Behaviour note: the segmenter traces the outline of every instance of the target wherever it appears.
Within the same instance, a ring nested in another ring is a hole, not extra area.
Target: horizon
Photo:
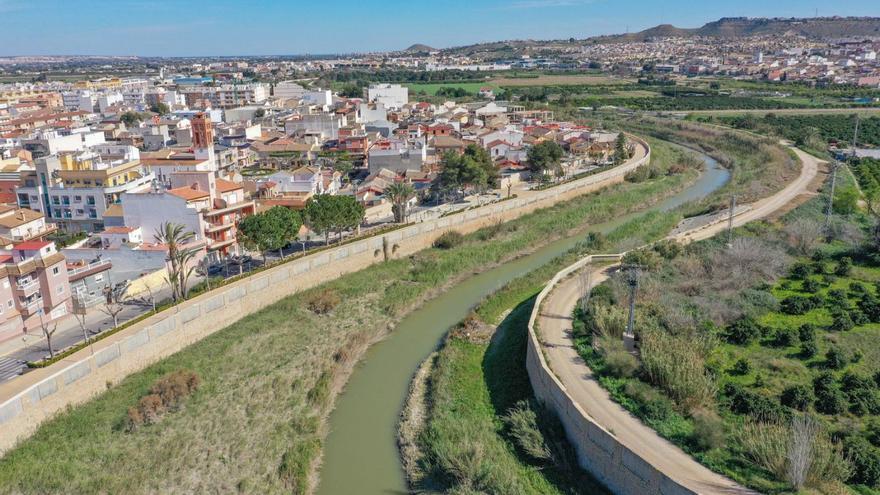
[[[169,0],[86,0],[73,6],[60,0],[42,0],[40,7],[22,0],[0,0],[0,10],[7,22],[0,36],[0,57],[128,57],[151,58],[270,57],[308,57],[354,55],[402,51],[415,43],[445,49],[497,41],[580,39],[637,32],[666,23],[681,28],[695,28],[722,18],[810,18],[821,17],[880,17],[880,9],[866,0],[843,1],[832,13],[795,0],[782,0],[770,6],[756,0],[746,0],[733,7],[713,5],[690,6],[685,0],[671,0],[660,5],[646,0],[629,0],[613,3],[606,0],[487,0],[475,6],[463,0],[449,0],[442,12],[427,6],[392,0],[380,13],[352,0],[340,0],[337,12],[311,5],[299,6],[278,0],[259,0],[246,8],[231,0],[217,0],[206,13],[199,5],[180,5]],[[389,23],[396,21],[397,35],[388,35]],[[186,50],[187,45],[202,44],[198,49]],[[526,14],[530,22],[521,22]]]

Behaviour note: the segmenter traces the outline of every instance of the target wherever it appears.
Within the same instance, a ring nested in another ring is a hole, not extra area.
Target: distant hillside
[[[819,18],[723,18],[694,29],[685,29],[666,24],[657,26],[640,32],[621,35],[599,37],[594,39],[605,41],[635,41],[657,37],[677,37],[700,36],[723,38],[734,38],[761,35],[790,33],[816,39],[822,39],[867,36],[880,37],[880,17],[821,17]]]
[[[421,53],[437,51],[435,49],[427,45],[423,44],[414,44],[408,48],[403,52],[414,53]]]

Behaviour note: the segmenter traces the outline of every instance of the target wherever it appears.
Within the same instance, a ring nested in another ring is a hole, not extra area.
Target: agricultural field
[[[793,493],[803,489],[816,493],[841,493],[851,490],[874,495],[880,487],[880,352],[875,344],[880,338],[880,239],[873,230],[876,220],[857,213],[839,218],[832,224],[834,241],[826,242],[822,226],[822,200],[818,197],[790,212],[777,223],[759,222],[736,230],[732,246],[716,238],[682,248],[664,244],[632,254],[625,262],[642,265],[636,316],[638,358],[625,351],[620,337],[625,327],[628,290],[622,273],[594,289],[590,298],[575,311],[575,333],[579,351],[615,400],[705,465],[763,493]],[[813,445],[812,463],[791,470],[793,438]]]
[[[492,83],[499,86],[556,86],[579,85],[620,85],[635,82],[630,79],[625,79],[602,75],[551,75],[541,74],[535,77],[502,77],[491,79]]]

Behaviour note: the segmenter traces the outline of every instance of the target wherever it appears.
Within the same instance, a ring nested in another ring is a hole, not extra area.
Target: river
[[[463,281],[406,316],[386,339],[370,348],[353,373],[330,416],[330,431],[324,446],[324,455],[317,494],[322,495],[384,495],[408,493],[396,443],[396,427],[412,376],[419,365],[437,347],[448,330],[459,322],[485,297],[509,282],[539,267],[572,248],[585,237],[581,234],[556,241],[527,256],[506,263]],[[590,227],[593,231],[609,232],[626,221],[650,211],[667,211],[690,201],[702,198],[724,185],[729,178],[729,172],[708,155],[702,155],[707,167],[694,184],[651,208]]]

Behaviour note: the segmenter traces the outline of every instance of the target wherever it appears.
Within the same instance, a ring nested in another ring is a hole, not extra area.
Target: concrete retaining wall
[[[406,256],[429,247],[438,236],[449,229],[468,233],[493,224],[511,220],[533,211],[622,181],[626,173],[650,161],[650,150],[643,140],[630,136],[647,150],[646,156],[610,170],[542,191],[533,192],[522,198],[516,198],[447,217],[430,220],[379,236],[364,239],[285,263],[201,295],[125,329],[46,368],[37,370],[0,385],[0,455],[34,432],[40,423],[69,406],[87,401],[127,376],[285,297],[348,273],[360,270],[383,260],[383,236],[396,257]]]
[[[568,438],[576,450],[580,465],[617,495],[696,495],[696,493],[677,483],[619,442],[614,435],[593,421],[568,393],[565,387],[552,371],[545,360],[535,327],[543,300],[561,280],[593,261],[621,261],[623,254],[615,255],[595,255],[584,258],[558,273],[537,296],[528,326],[529,334],[527,349],[527,372],[536,397],[557,414],[566,432]]]

